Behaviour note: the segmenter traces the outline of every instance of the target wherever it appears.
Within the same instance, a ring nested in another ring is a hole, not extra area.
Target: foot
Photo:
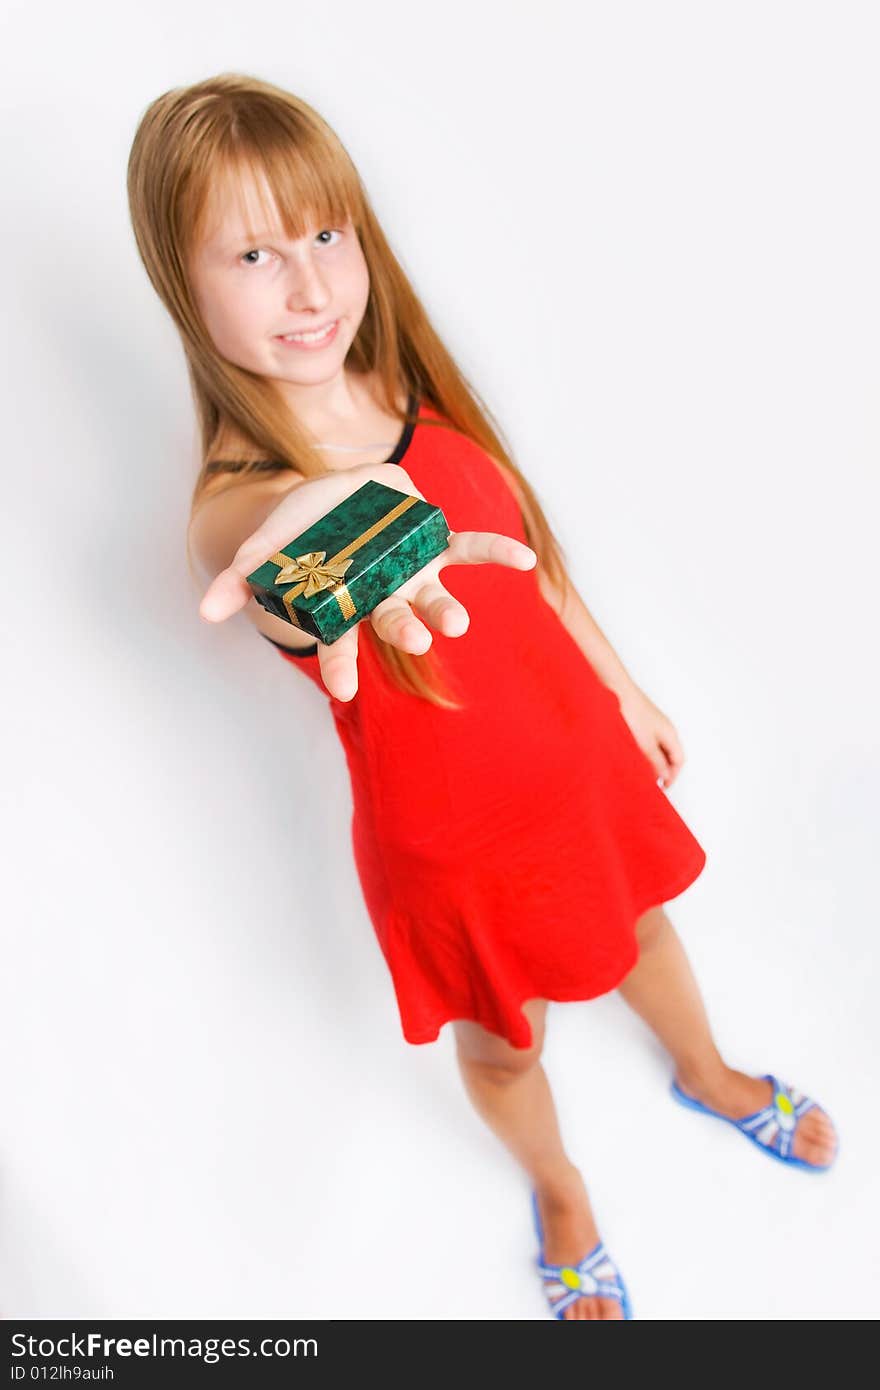
[[[586,1189],[579,1171],[573,1165],[570,1170],[550,1180],[534,1184],[544,1238],[543,1256],[549,1264],[575,1265],[599,1243],[600,1236],[594,1220]],[[596,1319],[623,1319],[621,1302],[615,1298],[582,1295],[562,1311],[562,1317],[566,1319],[591,1320]]]
[[[676,1072],[674,1081],[685,1094],[730,1119],[741,1119],[769,1104],[773,1095],[772,1083],[731,1068],[724,1067],[710,1078]],[[801,1118],[795,1131],[792,1149],[794,1156],[814,1165],[825,1166],[832,1162],[837,1146],[837,1134],[831,1119],[818,1105],[814,1105]]]

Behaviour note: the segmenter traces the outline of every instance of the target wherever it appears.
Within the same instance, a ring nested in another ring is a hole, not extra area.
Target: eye
[[[252,248],[239,255],[239,263],[243,263],[251,266],[258,265],[257,261],[247,259],[251,257],[259,256],[266,248]],[[326,228],[316,233],[316,239],[335,236],[342,237],[345,232],[341,229],[330,229]],[[320,242],[323,245],[336,244],[325,241]]]

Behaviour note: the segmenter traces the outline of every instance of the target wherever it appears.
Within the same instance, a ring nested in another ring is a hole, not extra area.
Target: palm
[[[422,654],[431,646],[431,628],[449,637],[461,636],[469,626],[467,609],[443,586],[439,576],[445,565],[498,563],[514,569],[529,570],[536,566],[538,556],[529,546],[514,538],[494,532],[464,531],[450,534],[448,549],[427,563],[373,609],[367,617],[382,640],[412,654]],[[335,471],[293,486],[252,535],[240,545],[230,565],[215,577],[202,599],[199,613],[210,621],[223,621],[242,608],[252,596],[245,578],[293,535],[298,535],[370,478],[426,500],[400,465],[379,464]],[[358,622],[332,644],[318,642],[317,650],[323,682],[332,696],[349,701],[357,691]]]

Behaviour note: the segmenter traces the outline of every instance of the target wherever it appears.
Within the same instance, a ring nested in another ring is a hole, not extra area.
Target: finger
[[[245,606],[251,596],[251,591],[240,571],[233,565],[224,570],[214,578],[202,598],[198,610],[201,617],[207,621],[216,623],[226,620]]]
[[[661,750],[655,745],[650,754],[646,754],[655,772],[655,781],[659,784],[663,784],[665,780],[667,772],[667,765]]]
[[[469,628],[470,620],[467,610],[439,581],[433,580],[424,583],[410,598],[411,604],[419,616],[435,630],[447,636],[454,637],[463,635]]]
[[[448,547],[438,558],[442,565],[496,563],[517,569],[530,570],[537,566],[538,556],[532,548],[512,537],[498,533],[471,531],[451,532]]]
[[[653,758],[654,765],[658,775],[657,780],[662,787],[667,785],[670,770],[670,765],[666,757],[665,750],[659,742],[656,746],[656,752]]]
[[[669,750],[668,754],[672,766],[677,770],[681,768],[685,760],[685,756],[684,751],[680,743],[676,742]]]
[[[660,745],[668,763],[668,773],[673,776],[683,767],[684,753],[677,736],[673,734],[664,740]]]
[[[342,701],[350,701],[357,692],[358,686],[357,657],[358,653],[358,638],[360,623],[356,623],[331,644],[317,642],[317,653],[322,679],[329,693]]]
[[[675,764],[666,757],[661,776],[659,779],[660,785],[666,788],[672,785],[678,770]]]
[[[412,654],[424,654],[430,646],[433,639],[429,630],[414,613],[408,601],[394,593],[373,608],[369,616],[375,630],[384,641]]]

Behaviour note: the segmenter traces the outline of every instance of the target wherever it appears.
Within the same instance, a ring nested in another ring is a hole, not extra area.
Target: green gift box
[[[269,613],[296,626],[326,644],[334,642],[429,561],[447,549],[451,533],[442,511],[423,499],[369,480],[246,577],[257,602]]]

